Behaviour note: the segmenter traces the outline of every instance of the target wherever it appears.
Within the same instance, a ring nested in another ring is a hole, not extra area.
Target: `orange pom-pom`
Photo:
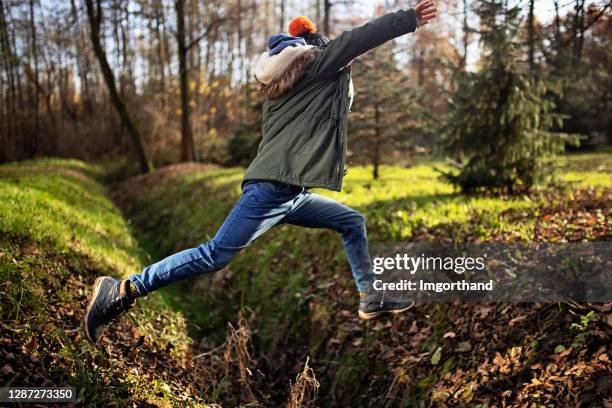
[[[311,32],[316,32],[316,27],[312,21],[308,17],[304,16],[299,16],[292,19],[289,25],[289,34],[295,37],[299,36],[304,33]]]

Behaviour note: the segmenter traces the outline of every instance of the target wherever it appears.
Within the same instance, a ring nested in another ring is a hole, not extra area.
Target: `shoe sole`
[[[85,316],[83,320],[84,329],[87,337],[90,341],[94,343],[96,342],[92,337],[91,333],[89,332],[87,323],[90,311],[98,295],[103,280],[108,278],[108,276],[102,276],[104,277],[99,277],[95,279],[93,293],[90,301],[87,307]]]
[[[359,318],[362,320],[370,320],[384,314],[399,314],[404,312],[412,308],[415,304],[413,301],[410,305],[404,308],[395,310],[381,311],[367,313],[360,310],[358,312]]]

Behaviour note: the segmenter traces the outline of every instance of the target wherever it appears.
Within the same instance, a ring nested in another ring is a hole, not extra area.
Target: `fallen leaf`
[[[472,348],[472,346],[470,342],[468,341],[462,341],[464,342],[459,342],[457,348],[456,346],[455,351],[460,352],[467,352],[471,350]]]
[[[433,354],[431,358],[431,363],[432,365],[436,365],[440,362],[441,356],[441,347],[438,347]]]

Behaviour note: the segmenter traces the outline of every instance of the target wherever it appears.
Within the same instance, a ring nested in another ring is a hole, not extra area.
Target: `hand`
[[[417,28],[427,24],[437,16],[437,9],[435,4],[433,0],[422,0],[415,8],[417,20]]]

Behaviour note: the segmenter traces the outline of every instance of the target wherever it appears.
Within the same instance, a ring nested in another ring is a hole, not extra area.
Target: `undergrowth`
[[[106,406],[110,405],[145,404],[168,405],[184,401],[203,404],[203,394],[189,386],[190,375],[180,379],[188,370],[192,338],[188,336],[184,317],[164,303],[162,298],[150,298],[113,328],[109,337],[96,347],[86,341],[80,326],[91,284],[97,275],[122,277],[141,268],[147,257],[139,247],[121,213],[107,196],[105,188],[97,180],[103,173],[102,169],[79,161],[46,159],[0,166],[0,333],[1,381],[3,385],[24,386],[75,386],[79,392],[78,399],[82,404]]]
[[[311,357],[310,366],[317,374],[323,406],[363,406],[367,400],[373,406],[413,406],[422,400],[437,404],[506,404],[550,401],[555,392],[572,403],[583,397],[569,386],[550,387],[546,379],[553,375],[544,361],[554,355],[556,347],[564,343],[570,352],[555,358],[567,368],[588,365],[590,377],[563,377],[574,386],[592,378],[610,363],[604,361],[607,349],[602,347],[608,334],[601,331],[601,323],[591,322],[584,332],[594,333],[579,351],[561,338],[577,336],[568,315],[596,310],[590,306],[562,305],[547,307],[540,305],[425,305],[395,319],[362,324],[356,318],[357,296],[337,233],[284,225],[275,228],[237,256],[224,271],[171,286],[161,294],[191,321],[190,336],[203,340],[199,347],[205,352],[224,341],[226,323],[244,307],[252,309],[252,338],[259,376],[253,376],[254,387],[272,401],[288,401],[286,384],[294,380],[307,355]],[[380,180],[372,180],[370,168],[351,168],[341,193],[318,191],[365,213],[371,241],[432,240],[487,242],[606,240],[610,238],[609,211],[612,177],[607,153],[567,156],[560,160],[562,171],[557,186],[535,189],[530,195],[460,195],[439,178],[431,163],[408,167],[382,167]],[[242,168],[206,168],[178,165],[126,182],[116,196],[153,250],[155,259],[209,240],[241,194]],[[540,329],[531,319],[535,316],[546,316],[547,325]],[[481,370],[490,370],[486,378],[474,383]]]

